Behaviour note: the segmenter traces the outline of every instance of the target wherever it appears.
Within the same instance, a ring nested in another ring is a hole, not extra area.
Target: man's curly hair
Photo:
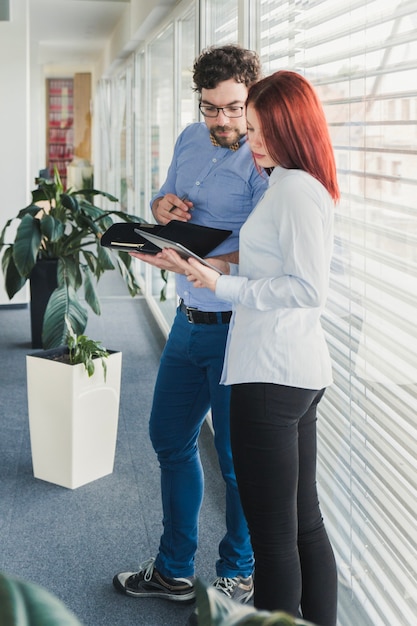
[[[219,83],[233,78],[239,83],[243,83],[248,87],[259,80],[262,76],[260,59],[257,53],[253,51],[245,49],[235,43],[221,46],[212,46],[203,50],[194,63],[193,70],[194,91],[201,93],[202,89],[214,89]]]

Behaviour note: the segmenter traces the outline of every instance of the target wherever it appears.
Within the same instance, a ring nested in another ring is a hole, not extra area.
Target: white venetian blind
[[[203,47],[214,45],[222,45],[237,42],[238,34],[238,8],[239,4],[238,0],[201,0],[202,9],[201,13],[203,40]]]
[[[304,74],[316,87],[324,105],[335,149],[342,199],[336,211],[336,237],[330,297],[324,323],[334,364],[334,382],[321,405],[319,421],[319,487],[322,505],[339,566],[340,579],[339,626],[410,626],[417,623],[417,184],[417,0],[254,0],[250,5],[257,10],[259,51],[267,74],[280,69],[293,69]]]

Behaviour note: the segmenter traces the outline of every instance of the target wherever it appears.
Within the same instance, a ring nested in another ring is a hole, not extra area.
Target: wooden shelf
[[[72,78],[54,78],[46,80],[46,86],[47,92],[46,97],[46,149],[47,167],[52,177],[55,167],[58,168],[64,188],[66,187],[66,179],[67,175],[66,170],[68,164],[73,160],[74,152],[73,144],[74,140],[74,82]]]
[[[54,166],[58,168],[64,188],[66,188],[67,176],[67,166],[76,158],[91,162],[91,113],[90,109],[91,97],[91,73],[78,73],[72,78],[52,78],[46,80],[46,151],[47,167],[52,177],[54,170]]]

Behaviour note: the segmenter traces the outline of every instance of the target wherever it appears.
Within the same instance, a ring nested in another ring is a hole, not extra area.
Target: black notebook
[[[140,222],[123,222],[113,224],[102,236],[100,242],[102,246],[125,251],[143,251],[151,254],[155,254],[161,250],[149,242],[135,233],[135,228],[145,228],[156,233],[162,226],[158,225],[148,224]],[[146,246],[146,250],[142,249]]]
[[[175,250],[182,258],[187,259],[193,257],[203,264],[221,274],[223,273],[218,268],[211,264],[205,259],[194,252],[182,244],[153,233],[144,231],[143,229],[135,229],[136,233],[143,236],[147,240],[152,243],[160,249],[169,248]]]
[[[103,235],[101,239],[101,246],[128,251],[136,251],[144,253],[153,254],[160,252],[163,247],[175,247],[184,256],[193,256],[206,263],[203,258],[232,234],[231,230],[212,228],[172,219],[168,224],[164,225],[141,223],[117,223],[112,225]]]

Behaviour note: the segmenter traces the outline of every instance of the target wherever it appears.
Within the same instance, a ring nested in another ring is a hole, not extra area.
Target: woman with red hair
[[[333,213],[339,194],[333,150],[322,106],[311,84],[299,74],[291,71],[280,71],[251,86],[247,102],[247,125],[249,145],[261,175],[269,174],[269,187],[241,229],[239,266],[210,259],[222,271],[221,275],[192,259],[182,262],[188,278],[195,286],[208,288],[234,305],[221,383],[231,386],[231,431],[233,458],[242,503],[248,523],[255,557],[254,604],[258,609],[283,610],[295,615],[301,606],[303,618],[321,626],[335,626],[337,609],[337,576],[334,556],[323,522],[316,488],[316,420],[317,406],[332,378],[331,361],[320,319],[326,301],[333,244]]]

